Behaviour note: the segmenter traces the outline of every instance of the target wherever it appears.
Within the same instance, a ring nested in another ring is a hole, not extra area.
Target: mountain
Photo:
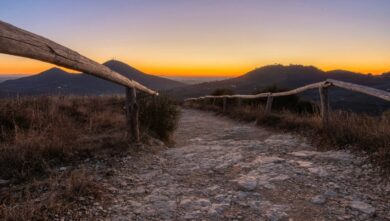
[[[16,94],[23,95],[62,94],[93,95],[97,95],[123,93],[124,87],[90,75],[84,74],[72,74],[57,68],[52,68],[36,75],[10,80],[0,83],[0,96],[15,96]],[[156,90],[166,90],[186,85],[184,83],[164,78],[146,74],[122,62],[114,60],[111,60],[104,63],[104,65],[121,74],[146,86]]]
[[[179,99],[201,96],[209,94],[218,88],[227,88],[231,89],[237,93],[244,94],[250,94],[270,86],[275,85],[282,88],[288,89],[292,89],[312,83],[323,81],[329,78],[349,82],[368,86],[384,90],[390,91],[390,74],[385,74],[376,76],[357,73],[341,70],[337,70],[325,72],[313,66],[291,65],[287,66],[281,65],[269,65],[251,71],[241,76],[225,80],[192,85],[171,90],[169,93]],[[377,110],[381,111],[390,108],[390,104],[380,99],[375,98],[357,93],[335,88],[330,89],[330,98],[334,108],[349,108],[358,111],[374,112]],[[318,90],[312,90],[302,94],[302,97],[314,101],[318,101]]]
[[[104,65],[117,72],[146,86],[156,90],[166,90],[178,87],[179,87],[187,85],[181,82],[165,78],[147,74],[140,71],[122,62],[115,60],[111,60],[109,61],[104,63]]]
[[[10,80],[16,79],[27,76],[28,75],[18,74],[1,74],[0,77],[0,83],[5,81]]]

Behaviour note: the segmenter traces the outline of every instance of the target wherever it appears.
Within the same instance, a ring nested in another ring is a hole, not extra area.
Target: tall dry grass
[[[0,219],[9,221],[30,220],[60,220],[61,217],[66,217],[70,220],[78,220],[83,219],[94,220],[94,214],[90,213],[69,213],[70,210],[77,210],[82,206],[86,206],[90,202],[96,201],[105,202],[110,200],[106,195],[104,188],[95,180],[94,176],[81,169],[50,176],[48,179],[32,181],[25,185],[18,187],[12,187],[8,189],[0,189]],[[88,201],[85,199],[94,199]]]
[[[126,129],[124,102],[124,97],[113,96],[109,97],[31,97],[18,100],[9,99],[0,101],[0,179],[27,179],[35,176],[44,175],[51,166],[88,157],[99,150],[110,148],[114,150],[127,148]],[[176,126],[179,114],[177,107],[166,97],[140,99],[140,124],[144,140],[151,136],[168,141]]]
[[[111,158],[132,147],[128,142],[127,135],[124,97],[112,96],[108,97],[27,97],[19,100],[7,99],[0,100],[0,180],[8,180],[7,186],[0,183],[0,220],[51,220],[66,217],[73,221],[81,219],[94,220],[93,214],[79,213],[68,214],[69,210],[76,209],[80,206],[87,206],[97,201],[106,201],[107,197],[102,197],[105,191],[95,179],[94,175],[87,171],[78,168],[86,158]],[[169,143],[172,134],[176,127],[179,115],[178,107],[167,97],[146,98],[139,98],[140,125],[143,142],[153,137]],[[70,166],[66,171],[58,172],[60,166]],[[81,197],[88,199],[80,201]]]
[[[125,144],[125,138],[123,133],[125,125],[125,118],[121,105],[122,101],[118,98],[114,97],[106,98],[79,98],[38,97],[34,98],[25,98],[21,100],[2,100],[0,103],[0,137],[1,141],[0,146],[0,176],[4,179],[28,179],[29,177],[43,175],[53,165],[76,160],[90,155],[92,150],[93,151],[106,146],[116,145],[111,148],[119,148]],[[104,137],[111,137],[116,141],[112,144],[105,142]]]

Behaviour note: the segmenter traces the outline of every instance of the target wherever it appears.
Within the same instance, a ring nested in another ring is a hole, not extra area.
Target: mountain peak
[[[111,67],[122,68],[127,68],[136,69],[132,67],[124,62],[118,60],[112,59],[110,60],[109,60],[103,63],[103,65],[104,65],[111,68]]]
[[[127,64],[121,61],[113,59],[112,59],[110,60],[109,60],[103,63],[103,65],[110,65],[114,64],[119,65],[127,65]]]
[[[45,73],[68,73],[63,70],[57,67],[52,67],[54,68],[51,68],[45,71],[41,72],[42,74]]]
[[[324,72],[314,66],[294,65],[296,64],[286,65],[276,64],[272,65],[268,65],[261,67],[255,69],[237,78],[246,79],[258,80],[258,78],[263,78],[265,77],[276,82],[281,78],[286,78],[297,75],[302,75],[302,77],[311,77],[310,75],[323,73]]]
[[[274,69],[278,70],[282,69],[295,70],[310,70],[319,71],[321,70],[314,66],[308,66],[297,64],[284,65],[280,64],[277,64],[273,65],[268,65],[258,68],[259,69]]]
[[[59,68],[55,67],[51,68],[38,74],[38,75],[43,76],[59,75],[68,75],[69,73]]]

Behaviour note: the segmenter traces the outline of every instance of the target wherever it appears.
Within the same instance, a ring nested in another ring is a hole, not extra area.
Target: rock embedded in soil
[[[376,209],[372,206],[371,205],[364,202],[355,200],[350,202],[350,207],[354,209],[359,210],[359,211],[367,214],[372,215],[375,213]]]
[[[250,191],[254,190],[257,186],[257,178],[253,176],[241,176],[237,181],[238,186],[244,190]]]
[[[326,197],[322,195],[317,195],[313,197],[312,197],[310,201],[314,204],[322,205],[323,204],[326,202]]]

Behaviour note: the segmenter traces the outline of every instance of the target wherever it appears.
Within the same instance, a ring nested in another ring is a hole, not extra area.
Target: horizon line
[[[126,63],[119,60],[114,60],[125,64],[136,69],[137,70],[150,75],[169,78],[173,77],[184,78],[229,78],[238,77],[246,74],[257,69],[263,68],[269,66],[275,66],[280,65],[285,67],[292,66],[314,67],[315,68],[326,73],[326,72],[337,71],[343,71],[350,72],[358,74],[367,75],[372,75],[379,76],[385,74],[390,73],[390,71],[378,71],[377,73],[367,72],[366,73],[362,72],[353,71],[346,69],[338,68],[328,69],[328,70],[320,68],[314,65],[292,64],[288,64],[288,65],[276,63],[256,67],[246,71],[244,71],[238,74],[237,73],[231,74],[223,74],[225,73],[218,74],[212,73],[214,74],[186,74],[180,73],[182,74],[172,73],[156,73],[145,71],[129,65]],[[73,74],[81,74],[80,72],[70,69],[59,66],[53,66],[51,67],[28,73],[18,73],[0,72],[0,76],[30,76],[39,74],[53,68],[58,68],[66,72]]]

